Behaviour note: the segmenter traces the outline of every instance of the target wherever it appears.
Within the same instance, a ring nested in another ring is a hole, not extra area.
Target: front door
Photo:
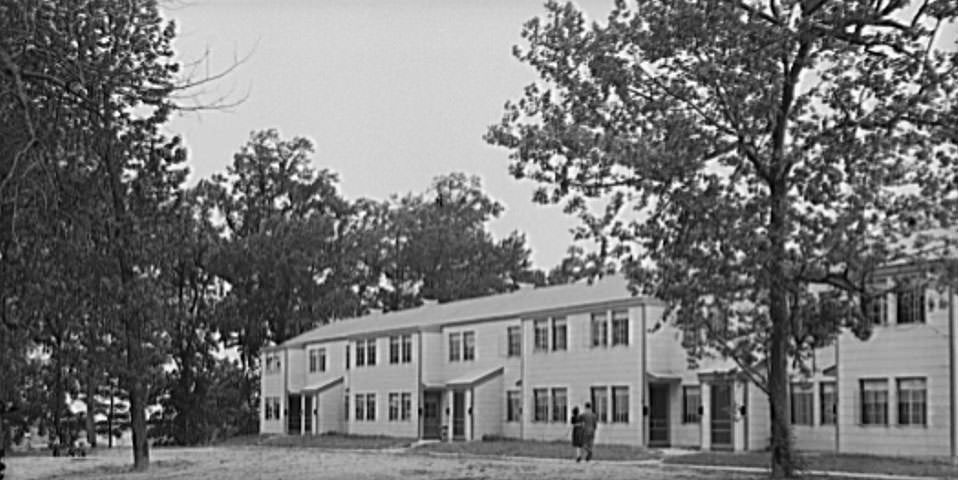
[[[293,435],[294,434],[299,435],[301,432],[301,395],[291,394],[288,396],[287,419],[287,434]]]
[[[304,420],[304,425],[303,429],[305,434],[311,434],[313,430],[313,420],[314,414],[312,406],[312,396],[304,396],[304,413],[305,411]]]
[[[665,447],[670,446],[669,423],[669,385],[665,384],[649,384],[650,402],[649,429],[649,447]]]
[[[732,404],[732,393],[733,391],[731,383],[715,383],[711,385],[711,403],[710,407],[711,421],[711,444],[713,449],[731,449],[733,445],[732,438],[733,419]]]
[[[453,427],[452,431],[453,435],[453,440],[465,440],[465,391],[453,391]]]
[[[441,420],[440,409],[442,392],[437,390],[423,391],[422,423],[423,421],[422,439],[439,439],[441,434]]]

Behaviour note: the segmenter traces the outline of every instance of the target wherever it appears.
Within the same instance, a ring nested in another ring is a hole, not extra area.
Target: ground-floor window
[[[373,392],[366,394],[355,394],[355,421],[375,421],[376,417],[376,396]]]
[[[280,401],[279,397],[266,397],[264,400],[264,410],[265,420],[276,420],[280,419]]]
[[[411,400],[412,396],[410,392],[405,392],[401,394],[401,419],[406,421],[411,419]]]
[[[820,421],[821,425],[832,425],[836,424],[837,410],[836,382],[820,382]]]
[[[391,421],[395,421],[399,419],[400,409],[400,393],[389,393],[388,396],[389,409],[388,414],[388,419]]]
[[[612,422],[617,423],[629,423],[629,388],[626,386],[612,386]]]
[[[521,413],[521,392],[516,390],[507,391],[506,420],[508,422],[517,422],[521,420],[520,411]]]
[[[926,380],[923,378],[899,378],[897,382],[898,414],[898,423],[901,425],[926,425],[927,420],[926,415]]]
[[[790,387],[791,401],[791,423],[795,425],[813,425],[813,388],[811,384],[803,383],[792,383]]]
[[[549,404],[548,389],[542,388],[532,390],[533,391],[534,414],[533,419],[534,422],[544,422],[548,421]]]
[[[552,388],[552,422],[566,423],[567,419],[567,388]]]
[[[374,393],[366,394],[366,420],[371,421],[376,421],[376,396]]]
[[[608,394],[607,387],[603,386],[592,386],[590,392],[591,402],[593,411],[596,415],[599,422],[608,422]]]
[[[350,396],[349,398],[348,392],[344,397],[344,420],[348,422],[349,421],[350,401],[349,403]]]
[[[357,421],[363,421],[365,418],[365,394],[355,394],[355,410],[354,419]]]
[[[861,405],[861,424],[866,425],[888,425],[888,382],[884,379],[860,379]]]
[[[699,423],[700,421],[701,395],[699,386],[683,386],[683,404],[682,423]]]

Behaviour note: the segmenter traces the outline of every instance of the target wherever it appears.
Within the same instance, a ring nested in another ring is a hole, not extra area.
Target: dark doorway
[[[428,390],[423,392],[422,423],[423,421],[422,439],[439,439],[441,434],[441,420],[440,409],[442,392],[437,390]]]
[[[649,447],[666,447],[670,446],[669,418],[669,403],[670,397],[668,384],[649,384],[650,403],[649,428]]]
[[[312,396],[304,396],[304,409],[305,413],[304,420],[304,425],[303,429],[305,434],[311,434],[313,430],[313,423],[314,413],[312,403]]]
[[[465,438],[465,400],[465,391],[453,391],[453,427],[452,431],[453,435],[453,440],[464,440]]]
[[[711,421],[711,444],[713,449],[732,449],[733,435],[732,395],[733,389],[731,383],[715,383],[711,385],[711,403],[710,407]]]
[[[293,435],[294,434],[298,435],[301,434],[301,396],[296,394],[290,394],[288,397],[287,422],[287,434]]]

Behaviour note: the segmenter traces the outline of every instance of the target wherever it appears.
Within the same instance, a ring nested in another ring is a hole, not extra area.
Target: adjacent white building
[[[719,450],[762,450],[769,445],[769,418],[767,396],[723,361],[690,370],[679,330],[660,324],[665,305],[653,298],[629,295],[625,280],[614,276],[595,283],[554,286],[358,318],[322,326],[263,352],[261,433],[312,434],[334,432],[457,441],[496,437],[549,440],[570,438],[569,416],[573,407],[592,403],[601,420],[596,442],[652,446],[677,446]],[[867,342],[845,333],[833,347],[816,352],[813,377],[795,377],[791,392],[791,415],[797,447],[808,450],[921,455],[954,455],[958,439],[956,431],[955,308],[955,292],[918,289],[889,296],[875,308],[876,330]]]

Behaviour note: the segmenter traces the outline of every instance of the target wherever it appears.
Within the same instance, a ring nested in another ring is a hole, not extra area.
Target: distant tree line
[[[0,402],[6,412],[0,425],[0,444],[8,446],[34,427],[53,441],[67,443],[83,435],[95,447],[98,433],[111,438],[131,430],[135,468],[149,466],[148,438],[167,444],[196,444],[258,430],[259,354],[264,346],[280,343],[317,325],[367,314],[372,310],[393,311],[417,306],[428,300],[443,302],[513,290],[524,284],[564,283],[603,268],[577,250],[549,273],[532,269],[526,238],[518,232],[496,239],[486,227],[504,208],[487,195],[477,178],[458,173],[437,177],[426,191],[380,200],[348,200],[340,194],[336,174],[312,165],[313,145],[306,138],[283,139],[276,130],[254,131],[224,171],[188,187],[187,152],[180,137],[166,134],[170,114],[190,108],[190,89],[217,77],[195,79],[185,75],[172,47],[176,26],[163,18],[155,0],[1,0],[0,5],[0,385]],[[87,414],[73,414],[71,403],[85,402]],[[222,354],[234,348],[238,361]]]

